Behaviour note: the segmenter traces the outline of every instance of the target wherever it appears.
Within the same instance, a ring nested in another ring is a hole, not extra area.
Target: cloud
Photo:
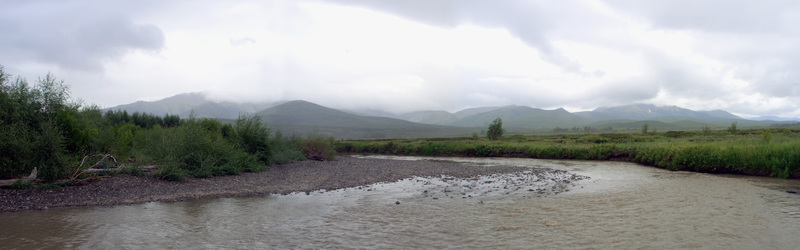
[[[609,6],[646,24],[654,32],[667,32],[684,34],[690,38],[685,54],[679,55],[679,59],[663,55],[650,54],[649,64],[660,72],[654,79],[670,79],[671,83],[663,85],[672,93],[672,98],[680,98],[695,104],[714,103],[722,108],[729,108],[739,112],[752,114],[775,113],[792,113],[787,111],[800,109],[800,75],[795,71],[800,65],[800,28],[795,24],[800,22],[800,2],[777,0],[755,2],[742,0],[728,1],[719,0],[705,1],[670,1],[648,2],[621,0],[605,0]],[[707,59],[710,63],[680,61],[690,57]]]
[[[0,34],[14,34],[0,36],[0,54],[4,55],[4,59],[16,63],[27,63],[48,64],[71,70],[92,71],[102,71],[104,62],[118,59],[125,54],[133,50],[158,51],[164,46],[164,33],[155,25],[135,23],[119,9],[105,9],[109,5],[97,4],[91,2],[76,4],[72,1],[18,1],[13,4],[5,5],[0,11]]]
[[[230,41],[231,45],[236,46],[241,46],[243,45],[256,43],[256,40],[250,37],[244,37],[242,38],[234,39],[230,39]]]
[[[269,101],[303,99],[336,108],[359,109],[365,106],[397,112],[431,109],[456,110],[480,106],[525,105],[540,108],[570,107],[584,109],[637,102],[682,106],[694,109],[725,109],[739,114],[800,116],[800,49],[800,1],[675,1],[647,2],[620,0],[576,1],[470,1],[386,0],[154,1],[47,0],[9,1],[0,10],[0,59],[9,72],[34,78],[51,71],[73,86],[74,94],[108,106],[183,93],[203,91],[218,99],[245,101]]]
[[[797,1],[785,0],[772,0],[755,2],[746,0],[710,0],[702,1],[680,0],[650,2],[631,0],[605,0],[604,2],[616,9],[625,11],[632,15],[644,20],[656,27],[672,29],[683,29],[710,32],[739,33],[755,33],[762,34],[778,32],[793,26],[800,21],[797,10],[800,5]]]
[[[583,73],[579,63],[563,55],[552,43],[546,34],[551,24],[548,20],[542,18],[551,6],[541,3],[535,3],[527,1],[508,1],[501,4],[488,1],[428,1],[424,0],[398,1],[383,0],[375,1],[340,0],[330,0],[333,2],[367,7],[387,12],[406,18],[433,25],[451,27],[467,24],[473,24],[486,27],[497,27],[506,29],[530,46],[536,48],[539,52],[541,59],[561,67],[565,71],[573,73]]]

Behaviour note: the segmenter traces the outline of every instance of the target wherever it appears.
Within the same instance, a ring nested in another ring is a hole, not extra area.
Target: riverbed
[[[577,178],[567,175],[569,185],[556,185],[543,178],[526,182],[529,186],[513,190],[506,189],[506,182],[522,181],[520,176],[501,176],[467,179],[415,177],[395,182],[348,188],[282,195],[266,195],[254,197],[202,199],[169,203],[153,202],[141,204],[107,207],[66,208],[8,213],[0,213],[0,248],[149,248],[154,247],[195,248],[723,248],[747,249],[762,248],[792,249],[800,244],[800,195],[791,192],[800,189],[800,181],[752,177],[713,175],[685,172],[674,172],[623,162],[574,161],[504,158],[438,158],[369,156],[411,161],[422,160],[451,161],[474,165],[505,165],[561,169],[587,178]]]

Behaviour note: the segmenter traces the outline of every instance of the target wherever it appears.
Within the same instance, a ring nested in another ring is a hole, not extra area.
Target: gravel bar
[[[531,168],[508,166],[470,166],[455,163],[380,159],[369,159],[341,156],[332,161],[305,161],[273,166],[262,172],[220,177],[189,179],[179,182],[159,180],[148,176],[137,177],[123,174],[95,180],[82,185],[70,186],[57,190],[30,189],[26,190],[0,189],[0,212],[47,209],[61,207],[96,206],[108,206],[143,203],[156,201],[167,202],[204,198],[254,196],[272,194],[287,194],[295,192],[309,192],[323,189],[328,190],[362,186],[382,182],[392,182],[416,176],[423,177],[439,177],[443,175],[458,178],[467,178],[494,174],[517,173]],[[532,169],[536,171],[555,171],[550,169]]]

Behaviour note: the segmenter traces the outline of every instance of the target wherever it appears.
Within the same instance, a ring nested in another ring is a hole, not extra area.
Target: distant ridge
[[[667,119],[670,120],[679,120],[694,119],[718,121],[721,120],[742,120],[742,118],[725,111],[720,110],[706,111],[695,111],[675,106],[658,106],[651,104],[634,104],[614,107],[601,107],[592,111],[584,112],[576,112],[575,115],[585,118],[595,120],[625,119],[636,120],[660,120],[659,117],[680,117],[676,119]]]
[[[188,111],[197,106],[207,102],[205,95],[200,93],[184,93],[156,101],[148,102],[150,101],[138,101],[130,104],[120,105],[115,107],[107,108],[110,110],[122,110],[130,112],[128,113],[139,112],[148,113],[158,115],[170,114],[175,115],[179,115]]]
[[[769,126],[779,123],[790,123],[800,119],[789,119],[777,117],[765,117],[745,119],[722,110],[696,111],[675,106],[658,106],[651,104],[635,104],[611,107],[601,107],[591,111],[571,113],[563,109],[546,110],[532,107],[512,105],[500,107],[480,107],[467,109],[452,113],[441,110],[419,111],[396,115],[375,109],[358,112],[347,112],[300,100],[274,103],[236,103],[211,101],[202,93],[186,93],[151,102],[142,101],[110,108],[112,110],[125,110],[129,112],[144,112],[158,115],[169,114],[176,114],[186,118],[191,114],[199,118],[235,119],[241,114],[255,114],[261,116],[270,127],[285,134],[295,133],[302,134],[315,131],[321,134],[338,138],[357,139],[470,136],[474,133],[481,134],[495,118],[502,118],[505,130],[510,134],[521,133],[545,133],[567,129],[572,132],[623,130],[631,131],[638,130],[646,123],[653,129],[662,130],[694,130],[709,126],[715,128],[725,128],[735,121],[741,126]]]
[[[496,118],[502,118],[504,127],[508,128],[529,129],[542,129],[560,127],[566,127],[574,125],[581,125],[585,123],[585,119],[570,113],[563,109],[550,110],[546,110],[524,106],[516,106],[512,105],[495,109],[465,117],[451,124],[466,127],[483,127],[487,126]]]
[[[440,125],[453,123],[458,120],[456,115],[448,112],[440,110],[434,111],[420,111],[408,113],[398,116],[402,119],[409,121],[421,123],[436,124]]]
[[[785,117],[769,116],[759,116],[761,117],[752,118],[748,120],[759,121],[771,121],[790,122],[800,122],[800,118],[789,118]]]
[[[284,103],[261,111],[256,114],[262,117],[269,126],[284,133],[297,133],[302,134],[315,131],[326,136],[333,136],[337,138],[354,139],[395,138],[422,137],[436,137],[467,136],[474,130],[444,126],[417,123],[393,118],[357,115],[329,108],[309,102],[297,100]]]
[[[156,101],[149,102],[147,101],[139,101],[129,104],[109,108],[106,110],[123,110],[132,113],[137,112],[158,115],[166,115],[164,114],[178,115],[183,118],[187,118],[193,115],[194,117],[201,118],[235,119],[241,114],[251,114],[274,105],[269,103],[245,103],[217,102],[209,100],[205,94],[199,93],[184,93]]]

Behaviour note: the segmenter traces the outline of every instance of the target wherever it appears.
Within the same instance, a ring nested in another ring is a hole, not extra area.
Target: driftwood
[[[33,180],[37,178],[37,168],[34,168],[29,176],[22,178],[18,179],[14,179],[0,180],[0,187],[5,187],[10,186],[19,181]]]
[[[116,170],[120,169],[122,166],[118,164],[117,160],[113,156],[109,154],[97,154],[93,155],[88,155],[84,157],[81,163],[78,167],[75,172],[70,179],[73,180],[77,178],[80,174],[89,173],[104,172],[102,171]],[[81,170],[86,161],[89,157],[93,157],[96,156],[104,156],[93,165],[84,170]],[[94,167],[96,167],[106,159],[111,159],[116,167],[107,169],[98,169]]]
[[[124,166],[118,163],[115,157],[109,154],[96,154],[94,155],[88,155],[83,158],[80,165],[76,169],[73,175],[68,179],[61,181],[67,182],[76,180],[81,174],[90,174],[108,171],[119,170]],[[29,176],[23,178],[15,179],[0,180],[0,187],[7,187],[12,185],[18,181],[28,181],[35,180],[38,176],[36,167]],[[102,156],[102,158],[94,164],[83,170],[84,165],[90,157],[94,157],[97,156]],[[112,168],[96,168],[106,159],[110,159],[113,163],[114,167]],[[149,165],[151,166],[142,166],[137,168],[147,171],[153,171],[159,168],[159,166]]]

